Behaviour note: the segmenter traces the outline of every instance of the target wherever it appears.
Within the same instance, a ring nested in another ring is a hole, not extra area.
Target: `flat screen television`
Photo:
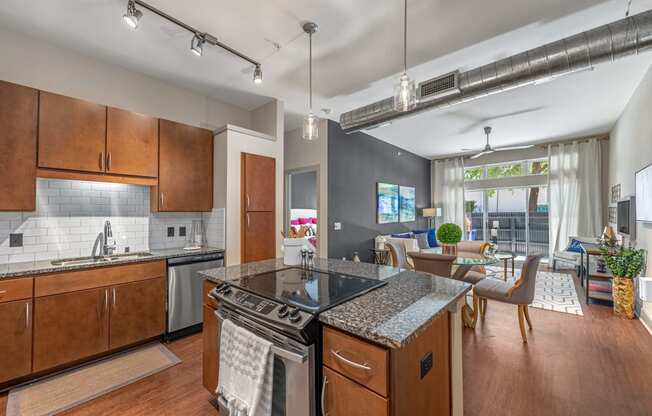
[[[631,240],[635,240],[636,236],[636,222],[635,218],[636,204],[636,197],[630,197],[618,202],[617,207],[617,232],[622,235],[628,236]]]
[[[650,165],[636,173],[636,220],[642,222],[652,223],[652,165]]]

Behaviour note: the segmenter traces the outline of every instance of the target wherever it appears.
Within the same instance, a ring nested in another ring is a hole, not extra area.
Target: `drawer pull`
[[[331,354],[337,358],[337,359],[346,364],[354,368],[359,369],[366,371],[370,371],[373,369],[367,365],[369,364],[367,363],[361,364],[347,359],[340,354],[341,351],[337,351],[331,350]]]
[[[5,294],[8,292],[5,290],[0,290],[0,296]]]
[[[322,416],[328,416],[328,414],[325,409],[325,403],[326,389],[328,382],[326,375],[324,375],[321,396],[321,408]]]

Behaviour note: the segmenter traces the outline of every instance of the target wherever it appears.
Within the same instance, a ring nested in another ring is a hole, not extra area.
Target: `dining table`
[[[475,267],[483,267],[493,265],[501,261],[498,257],[489,252],[481,253],[477,252],[457,251],[456,253],[447,255],[455,255],[456,257],[453,263],[454,268],[452,276],[450,278],[463,281],[465,276]],[[473,290],[473,304],[469,305],[466,301],[463,312],[463,319],[466,326],[473,329],[477,323],[479,307],[479,300]],[[422,253],[431,253],[444,255],[443,251],[441,247],[434,247],[436,248],[422,249],[419,251]]]

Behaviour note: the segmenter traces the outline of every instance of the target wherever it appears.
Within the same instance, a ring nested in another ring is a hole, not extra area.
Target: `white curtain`
[[[433,205],[442,208],[442,217],[437,219],[438,225],[444,223],[452,223],[457,224],[464,230],[464,169],[462,157],[453,159],[439,160],[432,161]]]
[[[551,256],[555,251],[564,249],[568,243],[568,238],[572,236],[581,236],[596,237],[600,235],[602,224],[602,161],[600,140],[592,139],[587,142],[580,143],[576,142],[549,146],[549,244]]]

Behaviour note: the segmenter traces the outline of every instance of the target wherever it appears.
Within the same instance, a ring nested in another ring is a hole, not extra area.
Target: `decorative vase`
[[[442,254],[447,255],[456,255],[457,253],[457,245],[455,244],[441,244],[442,248]]]
[[[630,319],[634,319],[634,284],[633,279],[621,277],[613,277],[613,297],[614,311],[615,315],[623,318]]]

